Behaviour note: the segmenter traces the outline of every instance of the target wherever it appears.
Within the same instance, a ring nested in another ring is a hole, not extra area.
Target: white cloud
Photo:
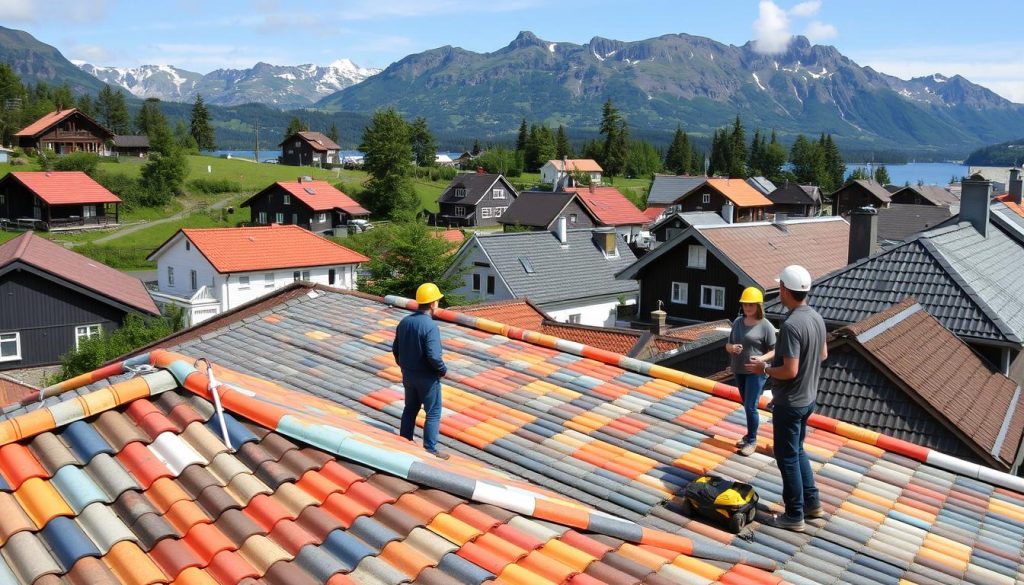
[[[86,22],[100,20],[106,16],[108,5],[108,0],[96,0],[86,3],[74,0],[54,0],[43,2],[36,0],[3,0],[0,4],[0,21],[9,22],[37,22],[43,17],[59,14],[61,18],[77,22]]]
[[[815,43],[836,38],[838,36],[838,32],[835,26],[819,21],[813,21],[807,25],[804,34],[811,43]]]
[[[821,6],[820,0],[811,0],[809,1],[801,2],[789,10],[789,14],[796,17],[808,17],[817,13]]]
[[[759,4],[759,15],[753,24],[755,37],[754,48],[758,53],[773,54],[784,52],[787,48],[792,37],[789,27],[789,20],[786,12],[773,2],[769,0],[762,0]]]
[[[115,54],[106,47],[98,45],[71,45],[66,52],[67,55],[74,55],[73,61],[77,60],[96,65],[107,65],[116,61]]]

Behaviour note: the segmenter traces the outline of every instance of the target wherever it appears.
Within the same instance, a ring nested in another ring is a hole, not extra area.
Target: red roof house
[[[576,193],[585,206],[592,212],[604,226],[641,226],[648,222],[647,217],[634,204],[615,188],[611,187],[590,185],[583,187],[568,187],[564,190]]]
[[[50,112],[15,134],[16,144],[22,148],[44,150],[57,154],[63,154],[79,151],[107,153],[106,143],[114,138],[114,133],[77,109],[71,108]]]
[[[300,177],[297,181],[279,181],[269,186],[242,203],[240,207],[250,207],[252,211],[253,223],[257,225],[284,224],[297,225],[314,232],[321,233],[346,226],[354,219],[366,219],[370,213],[350,197],[327,182]]]
[[[71,227],[106,226],[117,223],[121,199],[81,171],[34,171],[30,172],[10,172],[0,180],[0,217],[10,222],[48,229]]]

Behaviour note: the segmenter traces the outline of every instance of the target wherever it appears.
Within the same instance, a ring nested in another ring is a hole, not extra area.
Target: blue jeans
[[[747,433],[744,437],[744,442],[756,442],[759,423],[758,402],[761,395],[767,378],[763,375],[751,374],[740,374],[736,373],[735,379],[742,401],[746,418]]]
[[[413,441],[417,415],[422,405],[425,410],[426,414],[423,433],[425,450],[432,453],[436,453],[442,407],[442,396],[440,379],[436,377],[424,377],[403,375],[403,384],[405,392],[405,403],[401,421],[400,436]]]
[[[776,404],[773,413],[774,451],[776,462],[781,474],[783,486],[783,498],[786,516],[791,519],[803,519],[805,509],[820,506],[820,500],[809,461],[803,446],[806,435],[808,419],[815,409],[815,403],[801,407],[784,406]]]

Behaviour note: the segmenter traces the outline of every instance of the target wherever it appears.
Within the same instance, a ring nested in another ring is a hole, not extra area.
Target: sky
[[[1018,103],[1024,103],[1024,35],[1018,18],[1020,2],[1008,0],[975,0],[969,3],[950,0],[813,0],[805,1],[761,0],[486,0],[478,3],[461,0],[250,0],[1,0],[0,25],[28,31],[42,41],[57,47],[67,58],[105,66],[131,67],[146,64],[168,64],[203,74],[217,68],[247,68],[259,61],[280,65],[327,64],[345,57],[361,66],[383,68],[406,55],[449,44],[478,52],[491,52],[508,44],[520,30],[529,30],[547,41],[583,44],[596,35],[629,42],[674,33],[694,34],[737,46],[753,40],[763,52],[783,51],[793,35],[803,34],[816,43],[833,45],[860,65],[903,78],[940,73],[949,76],[958,73]]]

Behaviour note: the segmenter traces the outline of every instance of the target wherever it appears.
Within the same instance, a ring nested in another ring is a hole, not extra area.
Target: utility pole
[[[258,163],[260,162],[260,158],[259,151],[260,153],[259,142],[259,122],[260,121],[256,120],[255,125],[255,162]]]

